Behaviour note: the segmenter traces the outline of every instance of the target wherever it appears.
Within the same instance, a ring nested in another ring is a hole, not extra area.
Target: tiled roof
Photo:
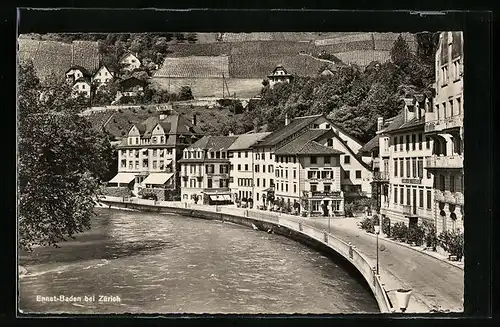
[[[88,72],[93,72],[98,68],[99,62],[98,43],[89,41],[75,41],[72,43],[67,43],[52,41],[41,41],[24,38],[18,38],[19,50],[19,55],[20,61],[32,61],[36,72],[38,76],[42,81],[52,73],[58,76],[64,76],[67,71],[72,65],[76,65],[84,67]]]
[[[185,118],[178,115],[168,115],[162,120],[157,116],[148,117],[148,118],[140,123],[136,123],[135,125],[139,130],[142,137],[146,138],[150,138],[154,129],[158,123],[161,125],[165,132],[165,134],[169,135],[167,139],[167,145],[173,145],[177,144],[177,139],[179,135],[189,136],[194,135],[200,135],[204,133],[196,126],[192,125],[191,121]]]
[[[73,69],[75,69],[80,70],[83,74],[85,76],[89,76],[91,75],[85,67],[78,65],[72,65],[67,71],[66,69],[66,73]]]
[[[397,116],[395,117],[393,121],[384,131],[385,132],[391,132],[405,129],[417,126],[422,125],[425,123],[425,118],[423,115],[419,120],[418,118],[414,118],[409,121],[405,123],[404,120],[403,112],[402,112]]]
[[[235,142],[230,146],[228,150],[233,150],[246,149],[250,147],[265,137],[271,134],[270,132],[265,132],[267,133],[255,133],[239,135]]]
[[[210,149],[217,150],[228,149],[236,140],[239,136],[203,136],[202,138],[187,148],[190,149]]]
[[[81,77],[76,80],[75,81],[73,84],[73,85],[79,82],[85,82],[89,84],[91,83],[90,80],[91,79],[87,76],[83,76]]]
[[[359,149],[358,153],[368,153],[372,152],[375,148],[379,147],[379,140],[381,136],[382,135],[378,134],[370,140]]]
[[[273,146],[284,140],[295,133],[306,127],[322,115],[313,115],[315,116],[300,117],[294,118],[288,125],[284,126],[279,130],[274,132],[265,138],[259,143],[255,146]]]
[[[316,140],[323,135],[332,131],[330,130],[310,129],[299,136],[278,149],[275,152],[276,155],[289,155],[312,154],[339,154],[344,153],[329,147],[324,146],[315,141]]]

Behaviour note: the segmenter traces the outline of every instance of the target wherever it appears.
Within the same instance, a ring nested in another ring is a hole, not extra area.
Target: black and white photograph
[[[325,31],[311,32],[173,32],[163,31],[119,33],[98,32],[24,33],[17,35],[17,175],[18,314],[381,314],[463,313],[464,309],[464,219],[464,147],[464,49],[463,30],[423,31],[414,32]]]

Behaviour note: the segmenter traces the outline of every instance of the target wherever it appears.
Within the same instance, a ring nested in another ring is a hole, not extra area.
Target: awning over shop
[[[231,196],[229,195],[223,195],[224,199],[224,200],[229,201],[231,201]]]
[[[108,182],[111,183],[122,183],[127,184],[134,180],[135,178],[135,174],[133,173],[118,173],[113,179]]]
[[[263,192],[274,192],[274,187],[270,187],[268,188],[263,190]]]
[[[164,185],[173,175],[173,173],[152,173],[143,181],[143,184]]]
[[[227,195],[223,195],[219,194],[217,195],[210,195],[210,200],[215,201],[227,201],[227,197],[226,199],[225,196],[229,197]]]

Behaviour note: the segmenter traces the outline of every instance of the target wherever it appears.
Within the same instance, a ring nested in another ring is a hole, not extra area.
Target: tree
[[[194,99],[191,89],[189,86],[182,86],[179,93],[179,97],[178,99],[179,101],[190,100]]]
[[[19,155],[18,159],[19,229],[19,247],[29,251],[35,245],[55,245],[76,234],[90,228],[90,218],[93,212],[95,196],[98,192],[99,182],[106,177],[111,165],[109,160],[113,155],[109,140],[102,132],[92,129],[90,122],[79,114],[83,107],[79,98],[70,96],[71,89],[50,79],[46,86],[42,86],[36,77],[32,64],[22,64],[19,70],[18,88],[19,136],[18,143]]]
[[[391,59],[393,63],[399,66],[403,69],[405,69],[408,65],[411,60],[412,55],[409,48],[407,43],[402,36],[403,35],[399,35],[394,44],[390,54],[391,54]]]

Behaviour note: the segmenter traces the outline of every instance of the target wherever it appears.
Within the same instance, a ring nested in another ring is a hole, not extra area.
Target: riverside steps
[[[396,298],[396,289],[411,289],[412,293],[405,313],[427,313],[433,309],[437,309],[455,312],[463,312],[463,270],[449,265],[437,259],[397,244],[382,240],[378,240],[385,248],[379,254],[379,275],[376,274],[376,250],[375,239],[361,230],[354,224],[344,222],[352,218],[330,218],[330,233],[328,233],[328,222],[326,218],[303,217],[251,209],[244,209],[228,206],[210,206],[198,204],[164,201],[159,201],[131,198],[107,197],[100,198],[101,205],[115,208],[163,213],[173,213],[198,218],[226,221],[293,238],[320,249],[325,247],[341,257],[358,271],[371,290],[382,313],[401,312]]]

